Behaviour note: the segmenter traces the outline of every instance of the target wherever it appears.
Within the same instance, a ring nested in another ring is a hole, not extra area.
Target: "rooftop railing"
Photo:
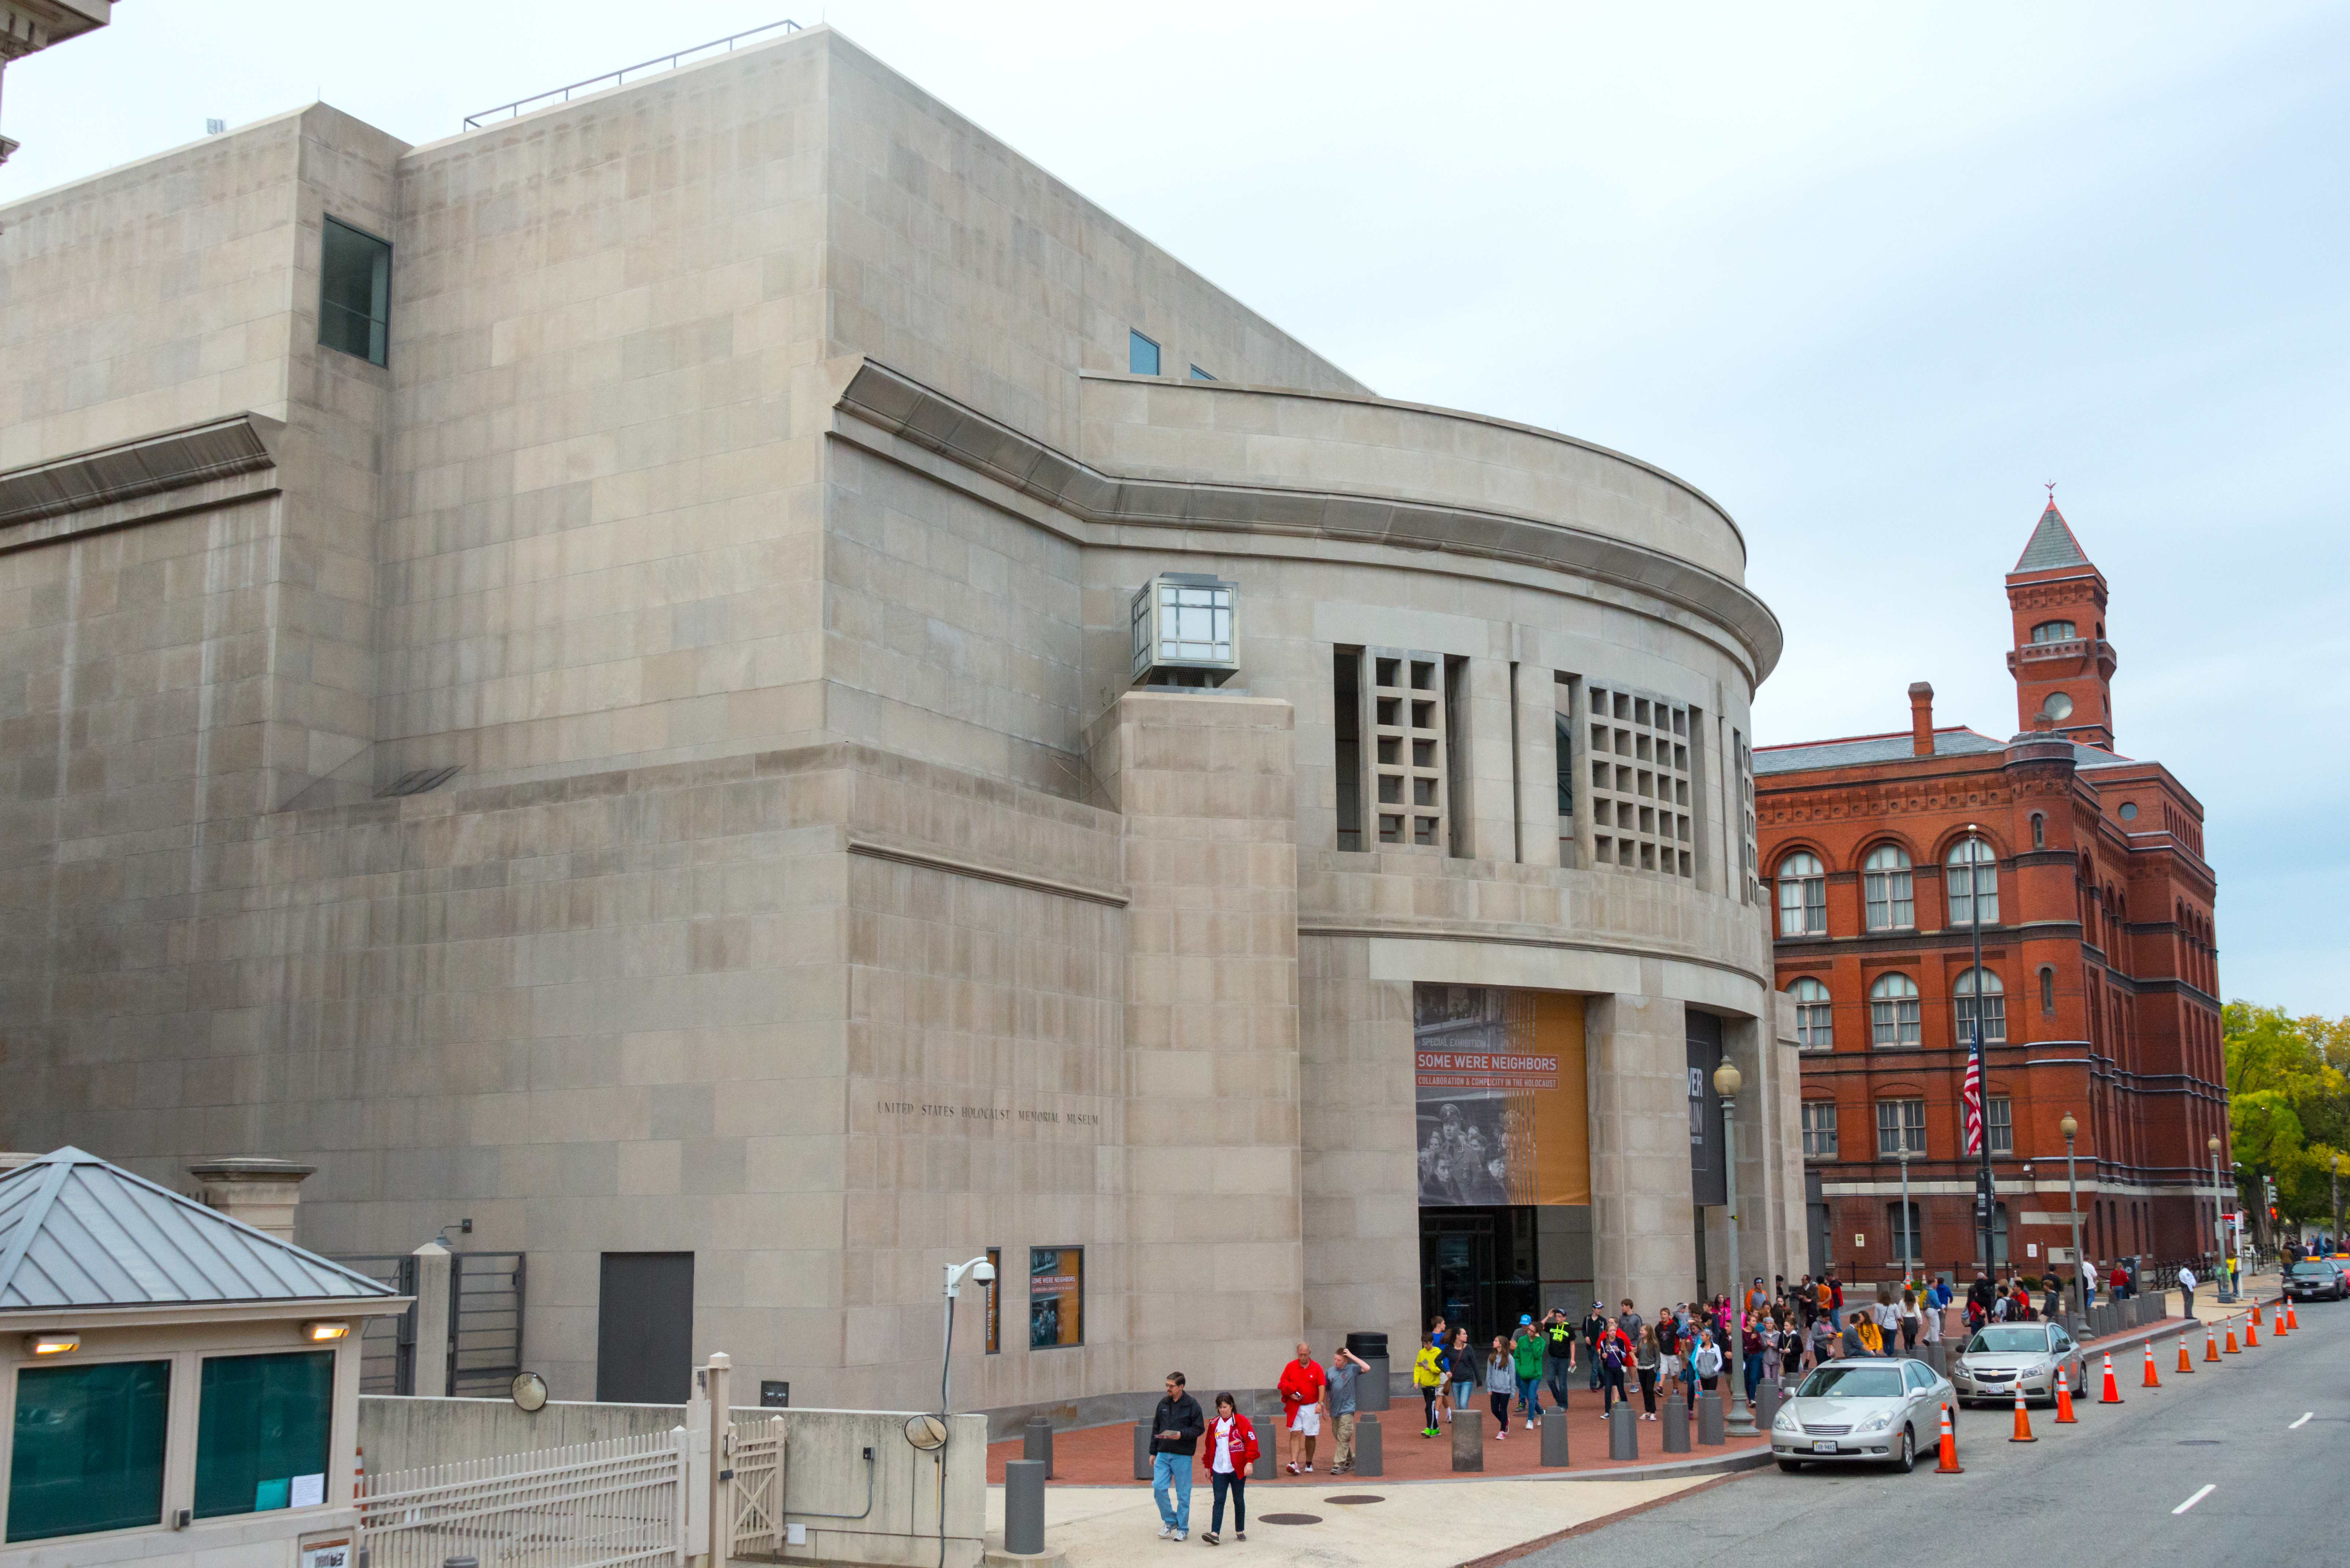
[[[654,58],[464,117],[464,130],[480,130],[484,124],[499,118],[511,119],[539,106],[569,100],[573,94],[622,84],[630,73],[671,69],[691,59],[716,52],[732,52],[737,43],[779,29],[787,32],[802,30],[795,21],[786,19]]]

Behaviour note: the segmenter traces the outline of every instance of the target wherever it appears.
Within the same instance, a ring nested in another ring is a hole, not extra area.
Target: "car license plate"
[[[1812,1452],[1833,1454],[1837,1451],[1837,1443],[1832,1439],[1814,1439],[1812,1445]]]

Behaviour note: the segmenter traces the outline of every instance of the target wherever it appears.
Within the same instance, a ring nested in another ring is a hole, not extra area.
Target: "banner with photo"
[[[1419,1203],[1422,1207],[1473,1207],[1512,1205],[1587,1205],[1590,1201],[1589,1140],[1582,998],[1557,992],[1424,984],[1414,987]]]
[[[1079,1247],[1035,1247],[1031,1249],[1030,1295],[1030,1347],[1034,1349],[1083,1345],[1083,1249]]]

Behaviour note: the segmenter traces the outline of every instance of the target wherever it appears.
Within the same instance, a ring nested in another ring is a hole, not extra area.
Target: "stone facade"
[[[416,149],[318,105],[0,209],[0,1015],[11,1082],[0,1146],[78,1144],[165,1179],[201,1157],[267,1154],[313,1166],[299,1240],[328,1254],[402,1252],[464,1213],[472,1246],[528,1254],[525,1356],[563,1399],[594,1393],[603,1253],[691,1251],[693,1343],[809,1404],[926,1405],[941,1264],[1003,1249],[1001,1353],[958,1339],[960,1403],[1076,1410],[1151,1388],[1171,1365],[1201,1385],[1263,1386],[1300,1333],[1416,1332],[1424,1290],[1415,1167],[1414,986],[1512,987],[1585,997],[1592,1203],[1544,1232],[1587,1237],[1586,1292],[1671,1299],[1722,1274],[1722,1210],[1695,1211],[1685,1035],[1711,1017],[1750,1085],[1737,1106],[1742,1260],[1752,1273],[1798,1267],[1803,1219],[1792,1023],[1773,986],[1744,770],[1752,691],[1779,652],[1776,621],[1742,586],[1744,542],[1711,500],[1639,460],[1506,421],[1385,400],[825,27]],[[1345,670],[1388,649],[1447,683],[1441,842],[1378,841],[1368,765],[1342,779]],[[1134,686],[1128,605],[1158,572],[1209,573],[1239,585],[1239,679],[1221,692]],[[391,244],[386,363],[320,345],[321,228],[328,217]],[[1592,711],[1594,691],[1638,706],[1641,748],[1685,752],[1660,869],[1633,860],[1633,720]],[[1028,1249],[1084,1248],[1083,1344],[1026,1348]],[[1131,374],[1129,332],[1217,379]],[[1576,781],[1622,781],[1605,824]]]

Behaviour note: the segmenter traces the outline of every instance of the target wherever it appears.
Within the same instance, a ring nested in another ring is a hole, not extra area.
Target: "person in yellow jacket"
[[[1880,1357],[1886,1355],[1883,1333],[1873,1314],[1864,1311],[1856,1311],[1850,1319],[1855,1325],[1862,1352],[1866,1355]]]
[[[1437,1393],[1446,1379],[1444,1355],[1435,1335],[1421,1344],[1416,1354],[1413,1368],[1413,1382],[1423,1397],[1425,1421],[1422,1438],[1433,1438],[1439,1434],[1436,1408]]]

